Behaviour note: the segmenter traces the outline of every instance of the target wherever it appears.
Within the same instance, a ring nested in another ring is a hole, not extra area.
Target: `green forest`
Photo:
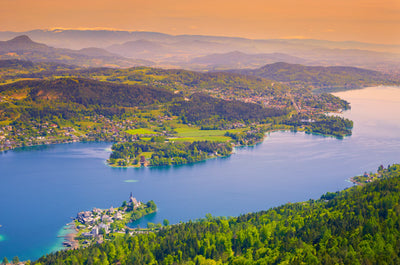
[[[201,161],[212,157],[229,155],[232,151],[232,147],[230,143],[225,142],[223,143],[211,141],[196,141],[191,143],[187,142],[165,142],[163,137],[152,137],[151,141],[140,141],[120,143],[112,145],[112,153],[108,161],[110,165],[119,166],[124,166],[135,165],[140,166],[146,163],[150,166],[177,165]],[[149,157],[148,161],[146,161],[146,153]]]
[[[288,112],[284,110],[269,108],[263,108],[262,106],[252,103],[247,103],[236,100],[229,101],[213,98],[207,95],[195,93],[191,96],[190,100],[186,101],[185,100],[177,102],[168,109],[175,116],[180,116],[184,123],[205,124],[212,124],[221,119],[228,121],[240,121],[247,123],[264,120],[270,117],[285,116]]]
[[[373,182],[362,186],[355,186],[339,192],[328,192],[319,199],[296,203],[290,203],[264,211],[251,213],[232,218],[216,217],[209,215],[204,219],[166,226],[158,232],[118,238],[99,245],[93,245],[83,249],[59,251],[41,258],[33,264],[237,264],[400,264],[400,235],[399,231],[400,219],[400,164],[394,164],[383,170],[380,178]]]

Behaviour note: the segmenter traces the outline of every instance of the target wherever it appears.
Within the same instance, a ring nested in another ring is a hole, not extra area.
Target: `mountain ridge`
[[[62,48],[56,48],[48,46],[44,44],[33,41],[28,35],[21,35],[7,41],[0,41],[0,59],[15,59],[26,60],[36,62],[52,62],[57,63],[77,65],[85,67],[92,66],[105,66],[130,67],[140,65],[151,65],[152,62],[144,60],[136,60],[123,57],[100,48],[89,47],[78,50],[73,50]]]
[[[295,84],[300,82],[317,88],[332,87],[361,87],[374,84],[378,85],[383,84],[399,84],[400,80],[377,71],[355,67],[345,66],[306,66],[299,64],[291,64],[283,62],[276,62],[278,63],[268,64],[257,69],[237,69],[227,70],[230,72],[247,75],[251,75],[277,81],[287,83]]]
[[[184,68],[190,70],[206,71],[214,68],[187,63],[193,58],[218,53],[228,53],[236,50],[245,53],[251,54],[274,53],[282,53],[292,56],[301,58],[307,61],[306,65],[321,65],[325,66],[336,65],[352,66],[382,71],[391,74],[400,75],[400,45],[392,45],[356,42],[352,41],[335,41],[304,39],[248,39],[239,37],[194,35],[173,35],[155,32],[108,30],[70,30],[58,29],[56,30],[35,30],[24,32],[0,32],[0,39],[11,38],[25,34],[38,41],[54,47],[74,49],[78,50],[89,47],[102,48],[125,57],[129,56],[155,62],[157,67],[168,68]],[[148,52],[139,53],[134,49],[124,49],[123,54],[117,47],[126,43],[126,42],[145,40],[151,43],[161,45],[162,52],[152,49]],[[126,67],[128,63],[121,64],[120,66]],[[107,49],[114,46],[113,50]],[[259,65],[251,65],[252,68]],[[294,64],[294,61],[287,61]]]

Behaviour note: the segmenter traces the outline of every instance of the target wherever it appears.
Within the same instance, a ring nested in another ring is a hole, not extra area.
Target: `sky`
[[[16,31],[20,32],[35,29],[68,28],[107,28],[111,29],[153,31],[176,35],[183,34],[236,36],[257,39],[286,38],[309,38],[342,41],[358,41],[391,44],[400,44],[400,0],[245,0],[122,0],[0,0],[0,31]]]

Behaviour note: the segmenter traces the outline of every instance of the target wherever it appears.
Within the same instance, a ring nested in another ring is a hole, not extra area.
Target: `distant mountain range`
[[[283,49],[294,48],[303,49],[307,47],[311,47],[315,48],[322,47],[330,49],[355,49],[395,53],[400,53],[400,45],[390,45],[358,42],[354,41],[333,41],[309,39],[274,39],[258,40],[235,37],[207,36],[205,35],[172,35],[156,32],[134,31],[110,30],[85,30],[63,29],[44,30],[38,29],[22,32],[0,31],[0,40],[7,40],[22,35],[26,35],[37,41],[45,43],[48,45],[60,48],[79,49],[90,47],[96,47],[105,48],[115,44],[122,44],[130,41],[145,40],[153,42],[166,43],[172,44],[173,43],[191,41],[210,42],[228,45],[234,45],[238,47],[246,48],[249,50],[237,49],[243,52],[252,53],[262,53],[281,52],[278,50],[274,51],[270,50],[258,51],[254,49],[271,48]]]
[[[299,63],[311,66],[351,66],[381,71],[390,74],[400,75],[400,45],[389,45],[355,42],[341,42],[306,39],[275,39],[259,40],[230,37],[190,35],[171,35],[154,32],[98,30],[36,30],[24,32],[0,32],[0,40],[7,40],[23,34],[34,40],[45,44],[33,43],[28,44],[27,37],[19,37],[10,44],[6,41],[2,42],[0,46],[8,48],[1,49],[1,59],[22,59],[40,61],[55,59],[61,63],[74,63],[82,66],[111,66],[128,67],[134,65],[149,65],[164,68],[182,68],[190,70],[222,70],[236,68],[256,68],[266,64],[282,61],[289,63]],[[25,50],[30,47],[29,52],[13,52],[14,44],[19,41],[24,42]],[[31,54],[32,48],[35,48],[35,53]]]
[[[44,44],[35,42],[25,35],[22,35],[7,41],[0,41],[0,59],[12,59],[27,60],[35,62],[50,62],[66,64],[70,64],[88,67],[104,66],[115,67],[130,67],[138,65],[151,65],[152,63],[148,61],[129,59],[112,53],[103,49],[90,47],[91,48],[84,48],[80,50],[75,50],[50,47]]]

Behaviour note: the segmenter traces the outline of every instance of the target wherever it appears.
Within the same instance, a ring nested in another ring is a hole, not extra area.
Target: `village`
[[[364,174],[350,178],[350,181],[355,184],[358,185],[364,185],[372,182],[383,177],[387,172],[390,167],[389,165],[388,168],[388,169],[385,169],[383,165],[380,165],[377,171],[377,173],[375,173],[369,172],[371,173],[364,172]]]
[[[69,143],[87,141],[122,141],[128,136],[123,132],[133,128],[133,120],[115,121],[101,115],[99,115],[86,117],[84,121],[69,125],[62,125],[62,123],[32,120],[23,126],[20,124],[12,124],[0,126],[0,151],[9,150],[19,147],[64,143]]]
[[[108,209],[104,209],[94,208],[90,211],[83,211],[78,213],[72,223],[68,224],[69,228],[75,230],[75,233],[67,234],[63,243],[63,246],[70,248],[76,248],[80,246],[87,246],[94,243],[101,243],[110,238],[113,238],[119,235],[132,234],[138,232],[126,225],[157,210],[156,204],[152,201],[145,203],[139,201],[131,194],[128,201],[124,201],[121,206],[117,208],[111,207]]]

